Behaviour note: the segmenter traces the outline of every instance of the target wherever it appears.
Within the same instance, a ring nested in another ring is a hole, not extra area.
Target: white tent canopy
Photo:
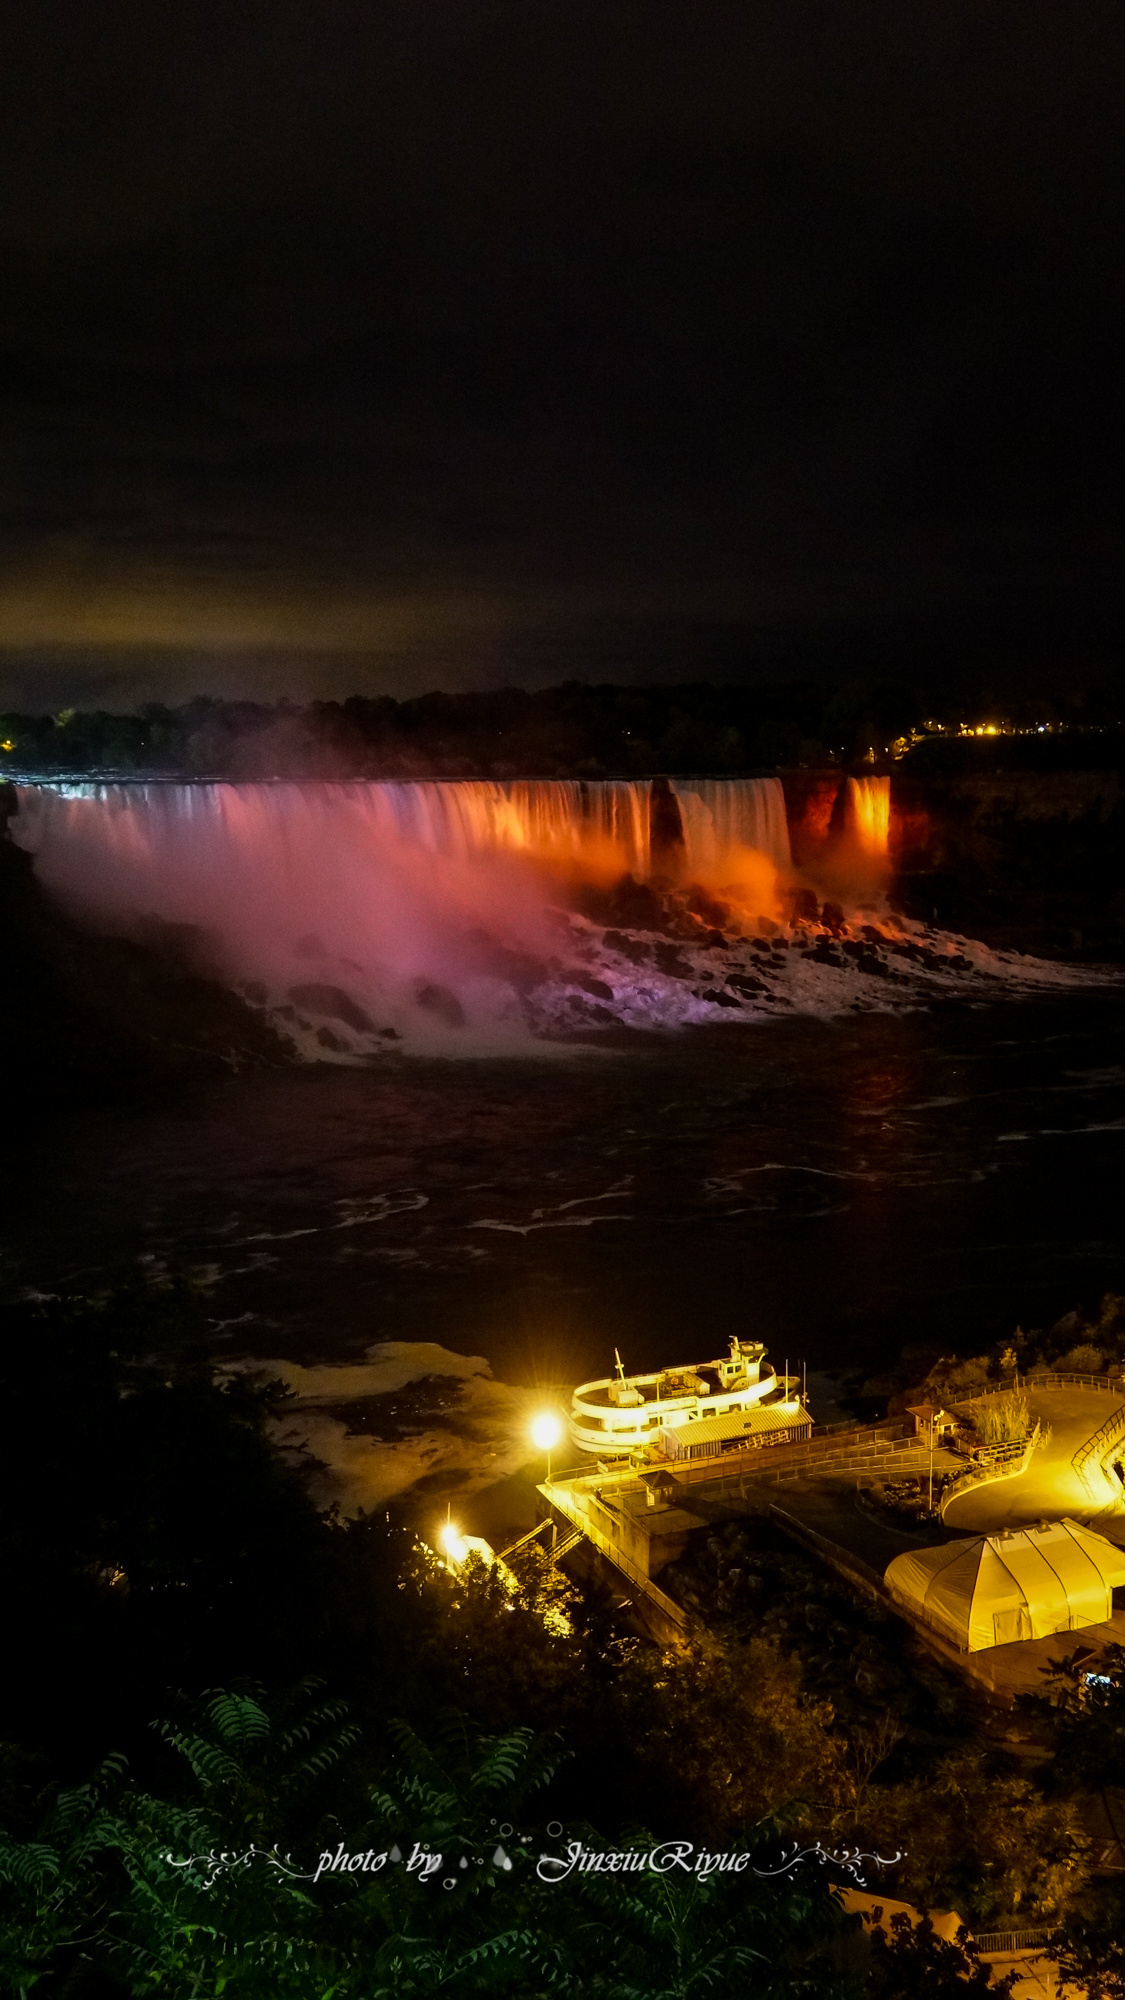
[[[1114,1586],[1125,1585],[1125,1552],[1088,1528],[1068,1519],[1031,1528],[956,1541],[895,1556],[884,1573],[891,1596],[926,1620],[962,1650],[974,1651],[1018,1640],[1041,1638],[1109,1620]]]

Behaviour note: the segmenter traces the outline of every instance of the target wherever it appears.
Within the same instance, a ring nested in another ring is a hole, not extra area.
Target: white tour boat
[[[789,1377],[779,1377],[771,1364],[764,1363],[764,1344],[731,1337],[729,1357],[696,1365],[627,1377],[616,1349],[617,1375],[578,1386],[573,1395],[570,1422],[571,1437],[578,1448],[603,1458],[614,1457],[661,1442],[661,1433],[704,1420],[758,1410],[767,1403],[783,1403],[788,1410]],[[794,1401],[794,1415],[801,1407]]]

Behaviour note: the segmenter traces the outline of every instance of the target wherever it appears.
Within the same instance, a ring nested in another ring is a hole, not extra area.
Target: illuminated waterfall
[[[482,854],[494,851],[525,852],[547,860],[595,862],[600,859],[641,876],[649,870],[649,780],[584,783],[576,781],[439,781],[375,784],[346,788],[369,795],[375,818],[389,811],[395,839],[417,842],[434,851]]]
[[[352,845],[369,863],[414,852],[466,862],[505,854],[645,878],[650,872],[650,780],[590,782],[562,780],[299,783],[70,783],[24,788],[19,837],[41,855],[42,873],[62,887],[69,868],[99,854],[100,900],[112,900],[138,870],[180,863],[195,875],[206,852],[208,868],[249,848],[267,848],[291,867],[296,846],[315,832],[332,847]],[[683,828],[686,866],[692,875],[710,881],[740,852],[757,852],[782,869],[791,862],[784,796],[779,779],[673,780]]]
[[[847,778],[846,823],[854,832],[861,849],[873,856],[885,856],[888,850],[890,817],[890,780],[888,776]]]
[[[790,866],[790,845],[784,793],[779,778],[758,779],[674,779],[671,786],[680,807],[688,865],[692,872],[706,880],[721,880],[732,859],[748,851],[764,856],[781,870]]]
[[[14,836],[35,855],[42,884],[80,914],[130,931],[148,921],[194,928],[212,965],[228,977],[267,994],[269,1003],[297,1022],[335,1005],[337,1022],[357,1016],[437,1048],[443,1032],[463,1023],[520,1019],[519,982],[564,977],[570,932],[559,911],[576,881],[608,889],[625,876],[652,876],[651,781],[520,781],[55,783],[23,787]],[[673,789],[683,828],[684,848],[661,862],[685,882],[715,886],[750,916],[776,905],[776,876],[789,854],[782,788],[777,780],[677,781]]]

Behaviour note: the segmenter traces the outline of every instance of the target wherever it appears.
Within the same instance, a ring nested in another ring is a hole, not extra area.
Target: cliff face
[[[144,941],[96,935],[78,924],[46,897],[35,878],[33,859],[5,836],[11,788],[0,787],[0,936],[4,941],[0,984],[0,1042],[6,1055],[5,1102],[44,1103],[123,1097],[236,1068],[281,1063],[290,1055],[270,1029],[225,986],[205,974],[194,950],[195,940],[170,927]]]
[[[1009,769],[955,768],[920,768],[911,762],[892,768],[889,854],[891,903],[910,917],[979,938],[993,946],[1049,957],[1125,962],[1125,772],[1118,769]],[[848,899],[847,864],[839,848],[845,775],[837,770],[797,770],[783,775],[794,865],[819,891]]]
[[[793,861],[798,869],[814,870],[824,851],[844,779],[839,769],[786,771],[782,776]]]
[[[975,934],[999,946],[1054,956],[1125,959],[1125,783],[1118,770],[981,772],[944,777],[895,772],[892,781],[891,854],[896,873],[895,895],[907,913]]]

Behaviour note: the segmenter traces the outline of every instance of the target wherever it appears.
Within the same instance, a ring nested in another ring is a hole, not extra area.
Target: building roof
[[[1125,1552],[1088,1528],[1068,1519],[1027,1529],[955,1541],[898,1555],[888,1566],[884,1577],[892,1596],[913,1607],[964,1650],[974,1651],[1020,1639],[1040,1638],[1105,1621],[1110,1615],[1113,1586],[1125,1583]]]
[[[741,1412],[735,1411],[694,1422],[665,1427],[665,1435],[672,1435],[683,1447],[745,1436],[748,1442],[757,1436],[787,1432],[796,1425],[810,1421],[805,1411],[797,1405],[781,1405]]]
[[[628,1497],[622,1505],[632,1527],[652,1541],[659,1541],[691,1532],[705,1524],[702,1517],[678,1505],[649,1509],[639,1495]]]

